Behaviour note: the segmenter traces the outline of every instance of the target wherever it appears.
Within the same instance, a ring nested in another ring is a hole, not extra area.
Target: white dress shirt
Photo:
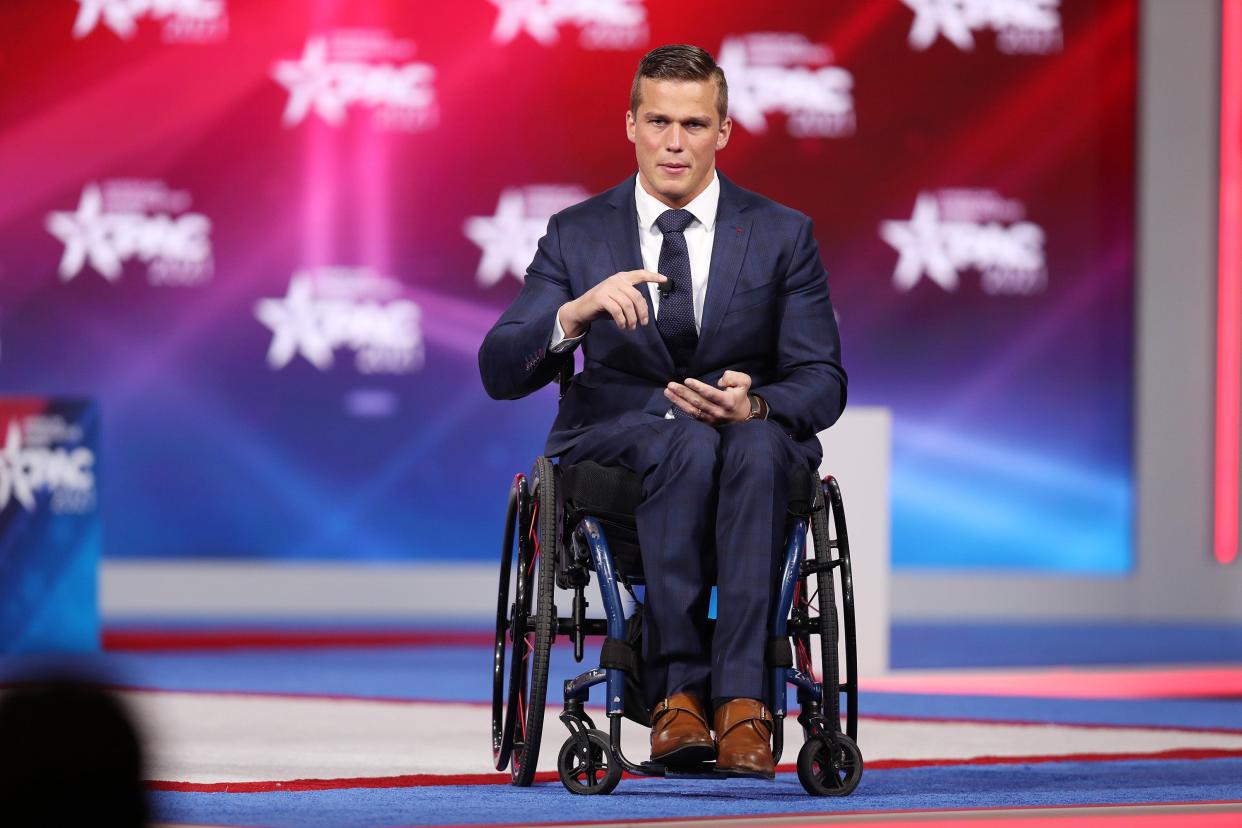
[[[683,208],[692,214],[695,218],[684,231],[690,263],[695,326],[700,331],[706,293],[720,192],[719,178],[713,169],[711,181],[704,191]],[[638,231],[643,269],[658,273],[659,257],[663,242],[663,235],[655,221],[669,208],[644,189],[640,180],[636,179],[634,188],[638,223]],[[582,337],[566,339],[557,313],[550,349],[558,352],[574,347]],[[660,303],[659,285],[655,283],[644,283],[649,291],[657,317]]]

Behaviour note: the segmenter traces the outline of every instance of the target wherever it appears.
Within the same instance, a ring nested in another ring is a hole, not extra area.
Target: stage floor
[[[553,715],[547,722],[537,785],[514,789],[490,765],[490,649],[475,631],[360,633],[266,635],[212,630],[148,633],[130,629],[108,637],[115,649],[77,663],[116,687],[143,726],[155,818],[164,824],[250,826],[354,826],[546,824],[665,822],[810,825],[828,818],[886,825],[987,825],[1021,821],[1021,825],[1242,825],[1242,655],[1221,649],[1215,663],[901,670],[862,683],[859,743],[868,767],[857,792],[843,799],[812,799],[804,794],[790,764],[802,737],[795,723],[787,732],[788,755],[775,782],[625,779],[611,797],[571,797],[555,779],[554,759],[566,732]],[[0,659],[0,678],[7,681],[48,666],[48,659]],[[567,647],[556,647],[551,675],[562,678],[580,671]],[[626,725],[625,745],[632,758],[645,758],[646,731]]]

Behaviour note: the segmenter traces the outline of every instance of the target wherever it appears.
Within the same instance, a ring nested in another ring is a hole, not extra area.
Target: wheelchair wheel
[[[833,568],[826,567],[815,574],[815,593],[817,597],[823,695],[823,714],[835,729],[840,729],[840,701],[838,689],[840,677],[838,647],[839,633]],[[821,503],[811,514],[811,528],[814,544],[816,564],[827,564],[833,560],[833,550],[837,545],[837,540],[832,537],[829,520],[829,500],[826,482],[822,487]],[[810,670],[810,651],[804,646],[798,657],[807,659],[807,669]],[[812,608],[809,594],[805,600],[808,611]],[[802,589],[805,596],[806,584]]]
[[[571,735],[563,745],[558,757],[558,771],[562,784],[572,793],[580,795],[607,795],[615,789],[622,776],[622,769],[612,755],[608,735],[598,730],[591,729],[580,735]]]
[[[852,570],[848,537],[842,498],[840,488],[835,478],[829,476],[824,479],[825,498],[832,511],[833,525],[835,530],[837,558],[840,562],[843,629],[845,640],[844,652],[846,663],[845,676],[847,681],[841,686],[847,702],[845,733],[856,742],[858,737],[858,693],[856,627]]]
[[[542,734],[551,649],[556,633],[556,612],[553,602],[556,562],[560,544],[559,504],[557,500],[555,466],[547,458],[539,457],[532,472],[530,486],[530,508],[521,521],[515,598],[510,630],[513,647],[510,680],[510,717],[514,722],[511,758],[512,785],[524,787],[531,785],[535,775]]]
[[[847,796],[858,786],[863,770],[863,759],[855,742],[843,733],[820,733],[805,742],[799,753],[797,767],[799,780],[808,793],[815,796]]]
[[[494,649],[492,714],[492,744],[494,765],[498,771],[506,770],[511,757],[518,706],[516,694],[511,692],[506,697],[505,678],[510,671],[506,662],[507,646],[510,640],[515,603],[510,603],[510,584],[514,577],[513,552],[515,541],[522,542],[516,536],[517,527],[528,523],[530,504],[529,493],[525,476],[518,473],[510,488],[502,542]]]

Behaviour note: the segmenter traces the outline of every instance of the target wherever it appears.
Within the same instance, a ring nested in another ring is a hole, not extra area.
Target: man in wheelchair
[[[566,391],[545,449],[567,465],[588,460],[628,469],[641,479],[643,499],[635,514],[646,585],[642,681],[651,713],[651,758],[668,766],[714,760],[718,770],[766,778],[774,776],[765,652],[786,520],[790,471],[800,464],[817,468],[822,452],[816,434],[837,420],[846,402],[846,377],[825,273],[808,217],[736,185],[716,171],[715,157],[730,138],[726,79],[707,51],[677,44],[656,48],[640,60],[625,124],[637,158],[638,175],[551,218],[518,296],[486,337],[479,354],[483,384],[494,399],[517,399],[548,384],[581,347],[585,366]],[[712,581],[718,595],[715,633],[707,632]]]

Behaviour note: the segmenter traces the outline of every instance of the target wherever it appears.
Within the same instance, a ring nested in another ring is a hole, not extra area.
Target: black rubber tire
[[[861,753],[855,742],[843,733],[821,733],[806,741],[799,752],[797,763],[798,777],[805,790],[813,796],[846,796],[853,792],[861,779],[864,765]]]
[[[835,535],[837,558],[839,562],[841,607],[843,624],[845,662],[843,693],[846,699],[845,722],[844,732],[853,740],[858,741],[858,686],[856,622],[854,607],[854,595],[850,549],[842,495],[837,481],[831,475],[823,479],[823,491],[831,512]]]
[[[527,511],[529,496],[524,475],[518,474],[509,488],[508,506],[503,530],[494,645],[492,716],[492,744],[494,765],[498,772],[507,768],[512,753],[515,717],[510,707],[516,708],[506,693],[506,678],[513,670],[507,662],[507,646],[511,632],[510,621],[513,605],[510,601],[510,583],[514,576],[513,552],[519,516]]]
[[[529,563],[533,554],[533,543],[528,535],[532,512],[529,482],[523,475],[519,495],[516,523],[517,560],[514,565],[514,594],[508,610],[508,642],[511,646],[509,653],[507,704],[504,729],[502,735],[508,746],[509,761],[511,761],[519,727],[525,728],[524,715],[526,707],[523,700],[528,692],[528,661],[521,659],[527,647],[518,646],[518,642],[525,641],[529,628],[529,611],[534,590],[534,580]]]
[[[555,564],[561,543],[559,504],[554,464],[546,457],[538,457],[532,472],[530,486],[533,513],[525,523],[521,542],[520,569],[526,589],[520,597],[519,607],[527,610],[526,617],[533,620],[533,642],[523,647],[514,639],[514,669],[511,687],[524,689],[524,715],[519,733],[515,730],[511,762],[512,784],[521,787],[531,786],[535,776],[542,736],[551,649],[556,635],[556,610],[553,602],[555,586]],[[532,632],[527,625],[521,632],[526,640]],[[536,563],[537,572],[532,571],[532,563]]]
[[[611,753],[608,736],[601,731],[592,729],[585,732],[588,745],[584,747],[577,736],[569,736],[559,752],[557,766],[561,782],[571,793],[579,795],[607,795],[615,789],[622,776],[622,769]]]
[[[840,729],[839,656],[838,648],[839,636],[834,570],[826,568],[815,574],[819,620],[819,641],[821,656],[823,699],[822,715],[833,724],[834,729]],[[829,506],[826,492],[822,492],[819,506],[811,514],[811,528],[815,551],[815,559],[818,564],[826,564],[832,560],[832,540],[828,512]]]

